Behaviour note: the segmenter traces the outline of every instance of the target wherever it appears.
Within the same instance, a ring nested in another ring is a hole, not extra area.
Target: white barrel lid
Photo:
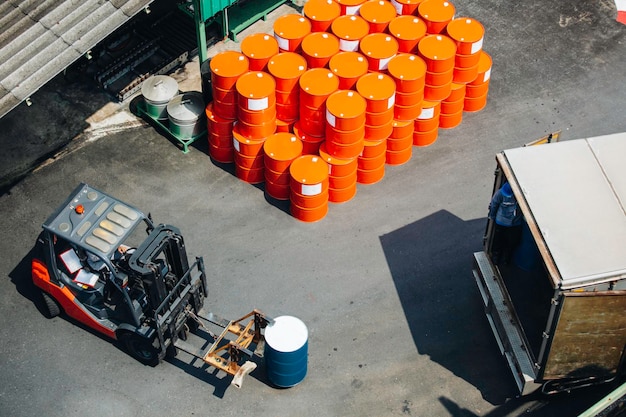
[[[142,95],[148,100],[159,103],[160,102],[165,103],[172,99],[178,92],[178,83],[174,78],[164,75],[158,75],[148,78],[142,85]]]
[[[283,352],[293,352],[304,346],[308,338],[308,330],[305,324],[298,318],[291,316],[281,316],[274,319],[274,323],[267,326],[264,333],[266,344],[276,351]]]
[[[180,121],[194,121],[198,119],[200,115],[204,113],[205,108],[202,94],[198,92],[185,92],[187,93],[179,94],[170,100],[167,106],[167,112],[170,117]]]

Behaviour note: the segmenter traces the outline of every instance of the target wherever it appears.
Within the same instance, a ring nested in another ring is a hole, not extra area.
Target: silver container
[[[142,92],[146,105],[146,113],[151,117],[160,121],[168,120],[167,109],[167,104],[178,92],[178,84],[176,80],[171,77],[163,75],[157,75],[149,78],[142,84]]]
[[[204,116],[205,108],[203,97],[200,92],[186,92],[173,97],[167,105],[167,112],[169,120],[169,125],[171,133],[178,138],[183,139],[189,139],[204,131],[206,117]]]

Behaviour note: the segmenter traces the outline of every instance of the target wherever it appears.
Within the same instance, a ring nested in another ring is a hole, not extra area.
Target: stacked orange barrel
[[[280,200],[288,200],[290,197],[290,181],[289,166],[295,159],[302,155],[303,144],[294,134],[287,132],[279,132],[268,137],[263,144],[264,158],[265,192],[271,197]]]
[[[436,141],[438,137],[439,124],[439,120],[441,109],[441,101],[428,101],[424,100],[422,104],[422,109],[420,114],[414,122],[413,143],[416,146],[426,146],[430,145]]]
[[[451,92],[449,96],[444,100],[441,100],[439,120],[439,127],[444,128],[453,128],[457,126],[462,122],[464,106],[464,101],[466,88],[466,84],[452,83]]]
[[[274,78],[276,85],[276,100],[277,122],[279,125],[285,125],[288,127],[283,131],[289,131],[293,130],[293,126],[299,117],[299,82],[300,76],[306,72],[307,68],[306,60],[300,55],[290,52],[284,52],[273,56],[268,63],[268,71]]]
[[[389,60],[393,58],[398,53],[398,44],[395,38],[390,35],[382,33],[373,33],[364,37],[361,41],[359,47],[360,51],[366,58],[368,62],[368,70],[374,72],[386,72]]]
[[[340,15],[358,15],[361,7],[365,2],[367,0],[335,0],[340,6]]]
[[[389,0],[394,7],[398,15],[417,15],[417,9],[422,0]]]
[[[330,32],[330,27],[335,18],[340,16],[341,9],[338,3],[333,0],[307,0],[303,7],[303,14],[311,23],[311,32]]]
[[[472,112],[482,110],[486,105],[492,65],[492,60],[489,54],[481,50],[478,67],[478,74],[475,80],[467,84],[464,105],[464,111]]]
[[[369,33],[382,33],[387,32],[387,29],[390,23],[397,15],[395,8],[388,0],[369,0],[362,4],[358,14],[369,23]]]
[[[426,100],[435,101],[440,101],[448,97],[451,91],[451,87],[453,76],[456,48],[455,43],[448,37],[444,35],[428,35],[421,39],[418,45],[418,50],[419,56],[426,62],[426,71],[424,96]]]
[[[365,138],[363,151],[358,159],[357,181],[363,184],[372,184],[383,178],[385,171],[387,140],[393,131],[394,110],[396,87],[394,80],[388,75],[376,72],[371,72],[358,79],[356,87],[357,91],[365,98],[366,106]]]
[[[302,53],[307,62],[308,68],[327,68],[331,57],[339,52],[339,41],[336,36],[330,33],[322,32],[314,32],[307,35],[302,42]]]
[[[262,150],[265,139],[274,133],[276,129],[276,104],[275,81],[269,74],[259,71],[251,71],[241,76],[236,83],[236,87],[238,94],[239,115],[238,122],[234,127],[233,134],[233,139],[235,162],[235,172],[237,177],[247,182],[254,183],[264,182],[264,163]]]
[[[234,162],[233,131],[234,120],[230,119],[226,119],[219,116],[213,111],[213,103],[209,103],[206,107],[205,112],[207,119],[209,154],[212,159],[221,163],[230,163]]]
[[[396,87],[394,110],[394,117],[398,120],[414,120],[419,116],[424,96],[426,69],[426,65],[424,61],[416,55],[404,53],[396,56],[389,61],[388,68],[388,74],[395,81]]]
[[[412,155],[414,128],[414,120],[394,120],[392,126],[393,127],[391,135],[387,140],[386,159],[386,163],[389,165],[400,165],[409,161]]]
[[[360,94],[351,90],[340,90],[331,94],[328,98],[326,104],[326,127],[325,131],[326,145],[327,152],[334,157],[342,159],[354,159],[362,152],[365,135],[366,111],[366,102]]]
[[[402,53],[416,53],[418,43],[426,34],[426,25],[423,20],[415,16],[409,15],[402,15],[394,18],[389,24],[388,28],[389,32],[398,41],[398,51]]]
[[[231,51],[224,51],[213,57],[210,62],[212,94],[213,98],[213,111],[216,115],[225,119],[235,120],[237,117],[237,111],[238,107],[237,100],[237,92],[235,86],[238,79],[249,70],[249,61],[247,57],[239,52]]]
[[[329,64],[329,68],[337,77],[339,81],[339,85],[338,88],[343,90],[356,89],[356,83],[361,76],[365,75],[368,71],[368,63],[364,56],[357,52],[339,52],[330,59]]]
[[[311,31],[311,23],[306,17],[295,14],[289,14],[278,17],[273,25],[274,35],[278,43],[279,48],[281,52],[292,52],[301,53],[301,44],[306,35],[308,35]]]
[[[325,68],[315,68],[307,70],[299,79],[300,90],[299,103],[300,114],[300,118],[297,124],[300,138],[307,137],[308,141],[304,141],[305,147],[304,153],[316,154],[321,143],[324,139],[326,131],[326,101],[329,96],[337,90],[339,82],[336,76],[329,70]]]
[[[292,161],[289,168],[290,178],[290,211],[293,216],[301,221],[310,222],[314,222],[322,219],[328,213],[329,183],[329,166],[319,155],[303,155]]]
[[[484,35],[484,28],[482,24],[474,19],[466,17],[451,20],[446,29],[447,35],[456,43],[457,49],[455,59],[454,75],[453,80],[458,83],[467,83],[476,79],[478,72],[478,64],[483,43]]]
[[[417,10],[419,17],[425,21],[427,28],[427,34],[439,34],[443,32],[450,21],[454,18],[455,12],[455,8],[453,4],[446,0],[425,0],[420,2]]]
[[[267,71],[267,66],[270,59],[275,55],[279,53],[278,43],[274,37],[264,33],[258,33],[247,36],[241,41],[241,51],[249,59],[249,71]]]
[[[334,20],[331,25],[331,31],[340,41],[340,51],[358,52],[360,42],[365,36],[369,34],[369,25],[362,17],[355,15],[342,15]]]
[[[345,159],[337,158],[331,155],[326,148],[326,143],[322,143],[319,149],[319,155],[329,166],[329,201],[335,203],[342,203],[350,200],[356,195],[357,189],[357,158]]]

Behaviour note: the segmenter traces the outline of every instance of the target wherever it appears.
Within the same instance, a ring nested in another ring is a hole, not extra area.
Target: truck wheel
[[[153,367],[157,365],[159,361],[158,354],[158,349],[155,348],[150,341],[134,333],[124,333],[121,338],[124,345],[130,355],[142,363]]]
[[[53,318],[59,315],[61,311],[58,303],[48,294],[42,291],[42,298],[44,302],[46,316],[49,318]]]

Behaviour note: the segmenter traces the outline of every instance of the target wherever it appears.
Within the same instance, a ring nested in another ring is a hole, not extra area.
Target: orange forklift
[[[180,349],[233,376],[233,384],[240,388],[242,378],[257,366],[253,361],[243,361],[253,355],[262,356],[264,341],[263,329],[272,321],[256,310],[237,320],[229,321],[202,310],[208,290],[203,258],[198,257],[190,266],[183,237],[177,228],[166,224],[154,225],[150,215],[146,216],[140,210],[86,184],[80,184],[60,207],[46,220],[36,245],[35,256],[32,262],[32,280],[41,291],[47,315],[51,318],[63,313],[110,339],[119,340],[130,355],[146,365],[155,366],[164,358],[175,356]],[[189,332],[213,341],[205,352],[186,342]],[[211,331],[212,326],[220,329],[222,333],[217,334]]]

